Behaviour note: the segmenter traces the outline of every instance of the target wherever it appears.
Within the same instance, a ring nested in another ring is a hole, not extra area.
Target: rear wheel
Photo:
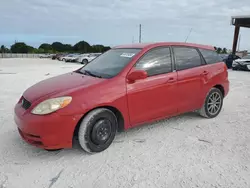
[[[213,118],[217,116],[220,112],[222,108],[223,104],[223,95],[221,91],[217,88],[212,88],[209,92],[206,98],[205,103],[204,103],[202,108],[199,110],[199,114],[204,117],[207,118]]]
[[[118,125],[116,116],[113,112],[105,108],[100,108],[95,110],[94,110],[87,114],[85,118],[82,121],[80,125],[78,133],[78,137],[79,143],[83,150],[84,150],[89,153],[97,153],[105,150],[110,146],[114,139],[116,134]]]

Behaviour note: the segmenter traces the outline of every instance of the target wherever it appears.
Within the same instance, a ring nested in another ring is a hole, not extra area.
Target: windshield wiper
[[[102,76],[98,75],[95,74],[89,71],[85,70],[84,69],[84,73],[87,75],[94,76],[92,77],[102,78]]]

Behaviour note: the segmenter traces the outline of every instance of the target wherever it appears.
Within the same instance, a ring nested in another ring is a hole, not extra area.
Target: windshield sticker
[[[134,56],[136,54],[132,53],[124,53],[119,56],[123,57],[127,57],[130,58]]]

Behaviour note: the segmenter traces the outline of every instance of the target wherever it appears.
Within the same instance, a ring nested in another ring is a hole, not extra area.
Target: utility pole
[[[141,43],[141,23],[139,26],[139,43]]]
[[[240,45],[241,37],[241,33],[239,36],[238,49],[238,53],[240,50]]]

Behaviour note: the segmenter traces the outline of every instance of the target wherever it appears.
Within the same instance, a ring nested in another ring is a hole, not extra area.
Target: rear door
[[[225,84],[222,82],[226,81],[227,83],[228,79],[228,74],[226,70],[225,72],[225,64],[221,59],[217,53],[216,51],[204,49],[199,49],[200,52],[206,63],[203,70],[208,72],[208,74],[202,76],[202,81],[201,79],[203,86],[203,91],[202,95],[204,100],[206,96],[210,89],[214,86],[218,84]]]
[[[203,87],[201,79],[202,79],[202,75],[206,75],[208,73],[204,70],[203,66],[205,63],[203,59],[200,55],[200,54],[196,48],[179,46],[181,47],[174,46],[176,47],[173,47],[173,51],[175,59],[175,64],[177,72],[177,83],[178,99],[179,97],[178,104],[178,111],[181,113],[192,111],[197,109],[201,107],[202,103],[202,99],[201,95],[202,93]]]
[[[127,83],[127,95],[130,118],[131,125],[134,125],[142,123],[153,120],[159,118],[172,115],[177,113],[177,107],[176,103],[177,99],[176,93],[176,89],[177,73],[172,71],[172,59],[170,49],[169,47],[159,47],[152,49],[145,53],[132,69],[143,70],[147,72],[148,76],[146,79],[138,80],[133,83]]]

